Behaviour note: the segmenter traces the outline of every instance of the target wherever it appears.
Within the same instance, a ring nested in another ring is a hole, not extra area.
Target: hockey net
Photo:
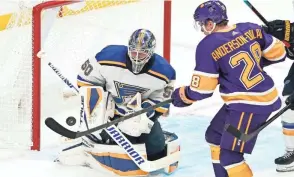
[[[47,116],[53,116],[68,109],[76,109],[79,113],[79,102],[75,99],[71,99],[72,93],[57,75],[48,67],[48,62],[52,62],[72,83],[76,85],[76,75],[81,65],[87,58],[92,56],[108,44],[127,44],[130,33],[139,28],[146,28],[151,30],[157,38],[157,53],[169,58],[170,48],[170,16],[171,6],[170,1],[147,0],[143,1],[133,0],[101,0],[99,1],[45,1],[34,3],[27,1],[15,1],[13,13],[4,15],[7,23],[3,25],[0,31],[0,81],[0,148],[11,148],[40,150],[44,128],[44,121]]]

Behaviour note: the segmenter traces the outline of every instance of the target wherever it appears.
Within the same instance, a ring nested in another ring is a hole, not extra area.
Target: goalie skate
[[[282,156],[276,159],[275,158],[275,163],[277,166],[276,171],[279,172],[287,172],[294,171],[294,151],[289,151],[287,152]]]

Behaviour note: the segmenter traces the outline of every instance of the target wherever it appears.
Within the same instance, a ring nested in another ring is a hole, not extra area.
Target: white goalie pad
[[[61,164],[65,165],[88,166],[93,169],[110,174],[115,174],[119,176],[146,176],[150,173],[140,169],[136,164],[126,153],[122,148],[117,145],[98,144],[93,142],[89,139],[83,136],[82,143],[80,143],[65,149],[60,153],[58,160]],[[166,140],[167,156],[161,159],[164,160],[169,155],[176,152],[180,151],[180,146],[178,136],[173,133],[165,132],[164,133]],[[170,174],[176,170],[179,162],[178,161],[162,169],[155,172],[156,173],[166,173]],[[147,156],[146,151],[145,144],[134,144],[133,147],[139,153],[146,157]]]
[[[180,142],[178,136],[176,134],[168,132],[165,131],[164,133],[166,141],[167,155],[168,156],[179,151],[180,151]],[[165,168],[164,171],[165,173],[170,174],[174,172],[175,172],[178,167],[179,163],[179,161],[178,161],[174,163]]]
[[[84,120],[82,120],[82,123],[80,127],[80,130],[84,130],[90,128],[91,128],[107,123],[108,119],[113,117],[114,113],[115,105],[111,95],[109,92],[105,92],[102,87],[98,86],[84,86],[80,88],[80,92],[81,100],[82,101],[81,106],[83,106],[84,113],[83,114]]]

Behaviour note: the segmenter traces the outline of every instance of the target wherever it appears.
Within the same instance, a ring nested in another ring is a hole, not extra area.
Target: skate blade
[[[277,165],[276,171],[279,172],[290,172],[294,171],[294,161],[293,163],[286,165]]]

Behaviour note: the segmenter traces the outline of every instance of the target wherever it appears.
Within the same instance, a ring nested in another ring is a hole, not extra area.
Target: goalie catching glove
[[[148,118],[150,118],[156,113],[153,111],[150,112],[145,113],[147,114],[142,114],[130,119],[124,121],[119,123],[118,126],[119,129],[124,133],[130,136],[135,137],[139,137],[142,133],[149,134],[151,130],[154,123],[153,121]],[[141,110],[143,106],[145,108],[151,106],[151,104],[146,101],[141,104],[141,94],[139,93],[137,93],[129,102],[127,105],[127,109],[129,110],[124,110],[128,113],[125,115]]]

